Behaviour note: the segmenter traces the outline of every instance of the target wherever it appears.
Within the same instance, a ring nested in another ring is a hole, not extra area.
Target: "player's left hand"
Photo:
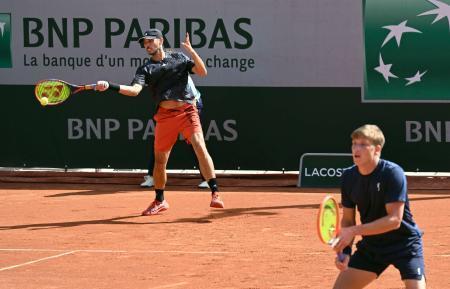
[[[342,252],[343,249],[351,243],[355,236],[354,232],[353,227],[342,227],[339,234],[338,238],[338,242],[335,243],[337,244],[333,244],[333,248],[337,253]]]

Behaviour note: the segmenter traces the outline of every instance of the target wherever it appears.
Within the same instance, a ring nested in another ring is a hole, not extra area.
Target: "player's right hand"
[[[104,91],[108,89],[109,87],[109,82],[107,81],[99,80],[101,81],[97,81],[96,88],[97,91]]]
[[[348,264],[350,259],[350,256],[346,254],[343,254],[344,258],[345,259],[341,261],[337,255],[335,259],[335,264],[337,268],[341,271],[343,271],[347,269],[348,268]]]

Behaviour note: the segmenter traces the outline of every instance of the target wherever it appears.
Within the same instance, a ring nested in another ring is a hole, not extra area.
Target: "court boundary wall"
[[[0,168],[0,185],[10,183],[50,183],[73,184],[106,184],[129,185],[139,185],[142,181],[146,171],[138,170],[125,171],[127,170],[99,169],[67,170],[61,169],[47,169],[43,168],[37,169]],[[297,188],[299,173],[290,171],[286,172],[278,171],[223,171],[217,170],[216,174],[221,187],[267,187],[294,188],[302,192],[306,189]],[[409,190],[429,190],[433,193],[439,193],[438,191],[450,190],[450,173],[422,173],[406,172]],[[168,170],[168,186],[192,186],[196,184],[200,181],[200,177],[197,171],[193,170]]]

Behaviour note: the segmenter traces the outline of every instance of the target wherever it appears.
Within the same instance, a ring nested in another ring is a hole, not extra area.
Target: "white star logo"
[[[446,17],[449,25],[449,30],[450,28],[450,5],[448,5],[442,2],[435,0],[426,0],[431,3],[437,7],[437,9],[430,10],[420,14],[417,16],[431,15],[435,14],[437,15],[433,22],[431,23],[433,24],[438,21],[445,17]]]
[[[375,68],[374,69],[378,72],[383,75],[384,79],[389,83],[389,77],[395,78],[399,78],[398,77],[390,72],[390,71],[392,64],[384,64],[381,54],[380,53],[379,60],[379,66]]]
[[[4,27],[6,23],[4,22],[0,22],[0,27],[1,35],[3,38],[4,31]]]
[[[389,34],[386,37],[381,47],[382,47],[391,39],[395,37],[398,47],[400,47],[400,43],[403,33],[413,32],[416,33],[422,33],[422,32],[418,30],[411,27],[406,26],[407,20],[404,21],[397,25],[393,25],[383,26],[383,28],[390,30]]]
[[[412,77],[408,78],[404,78],[409,82],[404,86],[408,86],[412,84],[417,82],[421,82],[421,78],[427,71],[422,72],[421,74],[419,70],[418,70],[416,74]]]

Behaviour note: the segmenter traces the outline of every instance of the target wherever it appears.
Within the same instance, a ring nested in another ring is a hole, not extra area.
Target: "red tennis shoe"
[[[212,196],[211,200],[210,207],[217,208],[224,208],[224,204],[220,197],[218,193],[216,192],[217,193],[213,193]]]
[[[158,214],[160,212],[167,210],[169,207],[168,201],[164,200],[161,202],[154,200],[149,206],[149,207],[140,214],[143,216],[155,215]]]

